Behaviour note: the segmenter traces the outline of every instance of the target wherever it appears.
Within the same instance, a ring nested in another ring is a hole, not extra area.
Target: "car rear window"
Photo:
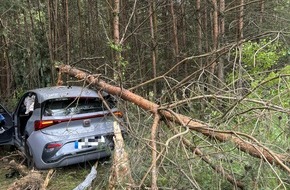
[[[107,110],[106,106],[103,103],[99,98],[91,98],[78,97],[74,98],[65,98],[51,99],[44,102],[43,113],[44,116],[63,116],[79,114],[90,113],[96,112],[103,111]],[[109,99],[106,99],[110,101],[107,101],[110,108],[114,108],[114,102]]]

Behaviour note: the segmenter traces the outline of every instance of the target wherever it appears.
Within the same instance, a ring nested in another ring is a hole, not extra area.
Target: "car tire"
[[[26,161],[28,169],[30,169],[34,168],[34,161],[33,156],[27,143],[27,137],[25,140],[25,145],[24,150],[25,148],[25,153]]]

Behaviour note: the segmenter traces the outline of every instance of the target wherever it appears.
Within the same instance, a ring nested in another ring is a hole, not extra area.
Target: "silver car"
[[[112,150],[114,146],[113,139],[114,131],[113,127],[118,124],[113,114],[121,119],[123,114],[115,107],[115,101],[113,96],[103,92],[102,96],[107,104],[104,103],[96,91],[81,87],[73,86],[59,86],[55,87],[50,87],[31,90],[23,95],[18,104],[15,111],[12,115],[1,105],[0,112],[5,118],[5,124],[0,129],[0,144],[9,144],[14,145],[24,152],[27,158],[29,165],[34,166],[39,169],[44,169],[69,165],[110,156]]]

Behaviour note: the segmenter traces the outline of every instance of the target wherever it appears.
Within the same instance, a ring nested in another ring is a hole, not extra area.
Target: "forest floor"
[[[91,161],[93,162],[88,162],[64,167],[60,168],[56,168],[47,188],[49,190],[71,190],[78,186],[85,178],[90,172],[92,167],[95,163],[95,161]],[[3,146],[5,147],[0,147],[0,187],[4,190],[6,189],[21,177],[16,174],[12,176],[7,176],[12,174],[11,170],[8,168],[9,164],[8,163],[13,159],[20,163],[23,161],[23,158],[15,153],[16,152],[11,152],[9,147]],[[108,177],[109,177],[111,165],[109,160],[100,160],[98,165],[97,172],[97,176],[94,185],[97,189],[102,189],[106,187]],[[44,180],[48,171],[44,170],[46,171],[41,171]],[[8,158],[4,160],[5,161],[1,160],[4,157]]]

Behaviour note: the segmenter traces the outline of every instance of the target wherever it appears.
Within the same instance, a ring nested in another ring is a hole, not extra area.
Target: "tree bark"
[[[61,73],[74,77],[78,79],[84,79],[90,84],[94,85],[101,90],[103,90],[109,93],[120,97],[125,100],[130,102],[154,114],[159,113],[162,117],[167,119],[173,122],[180,124],[184,123],[190,129],[200,133],[213,139],[223,142],[230,141],[234,143],[238,149],[247,153],[252,156],[265,160],[270,163],[278,165],[282,168],[290,173],[290,169],[284,163],[290,164],[290,160],[289,156],[276,153],[272,151],[265,147],[255,139],[249,135],[233,131],[223,131],[212,128],[210,125],[206,124],[192,118],[176,113],[173,115],[171,110],[169,111],[165,108],[160,107],[159,105],[152,102],[138,95],[133,93],[126,89],[108,84],[99,77],[95,78],[95,77],[85,72],[79,70],[68,65],[61,65],[57,67]],[[180,119],[176,119],[177,115]],[[244,140],[245,137],[248,140]]]

